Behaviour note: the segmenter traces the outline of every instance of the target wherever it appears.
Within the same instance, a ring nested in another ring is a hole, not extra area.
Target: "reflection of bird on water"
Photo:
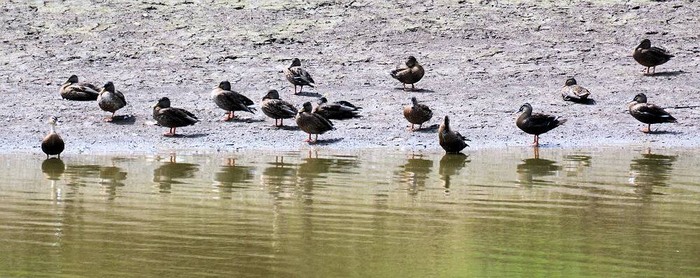
[[[294,168],[294,164],[284,162],[284,156],[276,156],[274,162],[270,162],[268,167],[264,169],[261,175],[261,183],[266,186],[269,193],[275,196],[280,196],[285,185],[294,185],[295,183],[296,169]]]
[[[527,185],[531,185],[534,183],[546,183],[545,181],[536,179],[538,177],[542,177],[555,175],[557,171],[561,171],[562,167],[556,164],[558,162],[552,160],[544,159],[539,159],[539,148],[535,146],[534,154],[534,158],[530,158],[523,160],[523,163],[517,165],[517,169],[518,179],[519,183]]]
[[[68,180],[67,185],[72,186],[85,186],[89,183],[88,179],[93,178],[99,177],[100,169],[100,165],[67,165],[66,167],[65,174]]]
[[[252,180],[253,176],[253,168],[246,166],[235,166],[235,159],[227,159],[227,165],[221,167],[218,172],[216,172],[214,176],[214,180],[216,181],[215,185],[220,188],[225,188],[229,189],[236,188],[244,188],[243,184],[248,183]],[[235,182],[236,186],[233,186]]]
[[[454,154],[444,154],[439,163],[439,173],[443,180],[445,189],[449,189],[451,176],[455,175],[460,170],[465,166],[467,162],[470,162],[467,155],[460,153]]]
[[[176,157],[172,156],[169,161],[154,170],[154,176],[153,181],[158,183],[162,193],[169,193],[171,188],[171,184],[180,184],[185,182],[179,181],[179,179],[186,179],[194,177],[194,175],[198,170],[198,164],[184,163],[179,163],[175,162],[175,158]]]
[[[654,194],[653,189],[660,186],[663,187],[667,186],[670,179],[670,175],[673,168],[673,164],[676,160],[678,156],[673,156],[654,154],[649,151],[640,158],[633,159],[630,164],[630,169],[631,173],[630,182],[638,187],[636,192],[645,195]]]
[[[48,180],[59,180],[63,174],[65,170],[65,165],[60,158],[50,158],[43,161],[41,167],[42,172],[43,172]]]
[[[298,166],[296,174],[298,183],[296,184],[303,186],[306,194],[311,193],[311,191],[316,184],[315,180],[326,179],[329,175],[327,174],[346,173],[350,173],[352,172],[351,168],[357,167],[358,163],[356,159],[350,159],[341,157],[327,158],[319,158],[317,152],[313,158],[310,151],[309,156],[303,160]]]
[[[433,161],[429,160],[423,159],[423,155],[417,155],[413,154],[407,161],[405,165],[399,166],[400,169],[398,174],[400,182],[405,183],[409,185],[409,193],[416,194],[424,189],[428,174],[429,174],[433,165]]]
[[[126,186],[122,181],[126,180],[127,174],[122,168],[113,166],[107,166],[105,167],[101,167],[99,173],[100,183],[104,188],[105,193],[108,194],[110,200],[113,200],[116,196],[116,188]]]
[[[567,176],[577,176],[586,168],[591,167],[591,156],[585,155],[575,154],[570,155],[565,155],[563,159],[565,163],[564,170],[567,174]]]

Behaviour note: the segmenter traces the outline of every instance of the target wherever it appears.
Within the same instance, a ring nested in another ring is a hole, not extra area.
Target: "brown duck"
[[[319,105],[314,109],[314,113],[318,113],[327,119],[335,119],[340,120],[356,118],[361,116],[357,113],[361,108],[354,105],[349,102],[345,101],[341,101],[329,103],[326,97],[320,97],[317,103]]]
[[[190,112],[184,109],[171,107],[169,98],[163,96],[153,108],[153,117],[159,125],[170,128],[169,132],[164,134],[166,136],[175,136],[176,128],[186,126],[193,125],[199,121],[196,116]]]
[[[678,121],[662,108],[653,104],[647,103],[647,98],[645,94],[641,93],[635,96],[632,102],[628,105],[629,112],[633,117],[643,123],[647,124],[647,128],[641,130],[645,133],[651,132],[650,125],[658,123],[674,123]]]
[[[319,133],[320,135],[330,130],[334,129],[333,124],[329,120],[318,114],[312,112],[312,106],[310,102],[305,102],[302,107],[299,111],[296,117],[296,122],[300,129],[305,132],[309,134],[309,136],[306,142],[317,142]],[[311,141],[311,134],[316,134],[315,140]]]
[[[656,66],[663,64],[670,60],[674,55],[669,54],[665,49],[658,47],[652,47],[649,39],[644,39],[635,49],[633,53],[633,58],[640,64],[646,67],[645,74],[654,74]],[[652,73],[649,72],[652,67]]]
[[[96,86],[89,83],[79,82],[77,75],[71,75],[67,81],[60,87],[59,92],[62,98],[65,99],[77,101],[89,101],[98,99],[100,89]]]
[[[578,103],[585,103],[589,100],[590,92],[585,88],[577,84],[577,82],[573,77],[568,79],[567,79],[561,91],[561,93],[563,100]]]
[[[264,114],[271,118],[275,119],[275,126],[279,126],[283,126],[283,120],[295,117],[298,112],[297,108],[290,103],[286,101],[280,99],[279,94],[277,90],[270,90],[262,99],[261,109]],[[279,125],[277,123],[279,119],[280,121]]]
[[[539,146],[539,135],[547,132],[563,124],[568,120],[545,114],[536,113],[532,113],[533,108],[529,103],[525,103],[520,107],[519,112],[523,112],[516,121],[517,127],[529,134],[533,134],[534,136],[533,146]]]
[[[294,85],[294,95],[302,92],[304,86],[315,87],[315,82],[311,76],[310,73],[305,70],[301,67],[301,63],[298,58],[294,58],[290,66],[284,70],[285,76],[288,81]],[[297,86],[300,86],[298,93],[297,91]]]
[[[47,158],[52,155],[57,155],[60,159],[60,153],[65,149],[65,144],[61,136],[56,133],[55,127],[58,122],[58,118],[54,116],[51,116],[48,121],[50,125],[51,129],[48,135],[46,135],[42,141],[41,148],[43,152],[47,155]]]
[[[414,127],[415,124],[420,124],[418,129],[422,129],[422,124],[426,122],[432,118],[433,114],[429,107],[426,105],[418,103],[417,99],[415,97],[411,97],[412,105],[405,106],[403,112],[404,116],[411,124],[411,131],[415,130]]]
[[[414,56],[409,56],[406,62],[406,68],[399,68],[391,71],[390,74],[392,77],[402,82],[404,90],[406,90],[406,84],[410,84],[412,89],[416,89],[414,84],[421,80],[425,73],[423,67],[419,64]]]
[[[212,90],[211,95],[214,102],[218,107],[228,112],[222,121],[229,121],[233,119],[235,111],[240,111],[249,112],[254,114],[255,108],[249,106],[254,105],[254,102],[247,97],[237,92],[231,90],[231,85],[229,81],[221,81],[219,85]]]
[[[97,99],[98,104],[101,109],[108,112],[112,112],[112,115],[104,121],[111,122],[114,118],[116,111],[122,108],[126,105],[126,101],[124,95],[119,91],[115,90],[114,84],[111,82],[107,82],[101,90]]]
[[[438,130],[439,143],[442,148],[448,153],[458,153],[466,147],[469,146],[466,142],[468,139],[463,136],[458,132],[454,131],[450,128],[448,116],[445,116],[444,121],[440,126]]]

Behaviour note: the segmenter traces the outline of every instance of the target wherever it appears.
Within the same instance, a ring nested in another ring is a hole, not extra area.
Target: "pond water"
[[[494,151],[478,151],[463,155],[387,153],[383,151],[362,151],[350,154],[302,153],[168,156],[76,156],[46,160],[38,155],[0,155],[0,276],[85,276],[94,277],[121,276],[193,277],[212,276],[241,277],[399,277],[546,276],[663,277],[700,276],[700,152],[684,150],[606,149],[592,151],[541,149],[536,153],[530,148]]]

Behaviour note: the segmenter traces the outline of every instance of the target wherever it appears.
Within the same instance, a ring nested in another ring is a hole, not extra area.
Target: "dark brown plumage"
[[[211,95],[214,102],[218,107],[226,111],[227,111],[226,115],[223,121],[228,121],[234,118],[234,111],[240,111],[254,113],[255,109],[254,107],[248,107],[254,105],[254,102],[245,96],[237,92],[231,90],[231,85],[229,81],[221,81],[218,86],[213,89]]]
[[[275,119],[275,126],[276,126],[283,126],[283,119],[294,118],[298,111],[292,104],[286,101],[280,99],[278,91],[274,90],[270,90],[262,99],[261,109],[264,114],[271,118]],[[278,125],[276,121],[280,120],[280,124]]]
[[[163,96],[153,108],[153,117],[159,125],[170,128],[169,132],[164,134],[166,136],[175,136],[176,128],[186,126],[193,125],[199,121],[196,116],[190,112],[184,109],[171,107],[169,98]]]
[[[42,141],[41,148],[43,152],[47,155],[47,158],[52,155],[57,155],[60,159],[60,155],[65,148],[65,144],[61,136],[56,133],[55,127],[58,121],[58,117],[53,116],[49,118],[48,124],[49,123],[51,127],[50,133],[46,135]]]
[[[426,105],[418,103],[417,99],[415,97],[411,97],[412,105],[405,106],[403,112],[404,116],[411,124],[411,129],[413,132],[415,123],[420,125],[418,129],[422,129],[422,124],[426,122],[432,118],[433,114],[429,107]]]
[[[334,129],[333,124],[329,120],[318,114],[312,112],[312,106],[310,102],[305,102],[302,107],[299,111],[296,117],[296,122],[300,129],[305,132],[309,134],[307,142],[316,142],[318,139],[318,134],[322,134],[330,130]],[[316,134],[315,140],[311,141],[311,134]]]
[[[126,105],[126,101],[124,96],[121,92],[116,90],[112,82],[107,82],[101,90],[97,99],[98,104],[101,109],[108,112],[112,112],[112,116],[104,120],[109,122],[113,120],[116,111],[122,108]]]
[[[88,83],[83,82],[79,82],[77,75],[73,75],[60,87],[59,92],[62,98],[65,99],[77,101],[88,101],[97,100],[99,93],[100,89],[96,86]]]
[[[288,81],[294,85],[294,95],[302,92],[304,86],[315,87],[315,82],[311,76],[310,73],[305,70],[301,67],[301,63],[298,58],[294,58],[290,66],[284,70],[285,76]],[[301,86],[297,93],[296,86]]]
[[[463,136],[458,132],[454,131],[450,128],[448,116],[445,116],[444,121],[440,126],[438,130],[438,134],[440,146],[448,153],[458,153],[466,147],[470,146],[465,142],[470,140]]]
[[[644,39],[635,49],[633,53],[633,58],[640,64],[646,67],[645,74],[654,74],[656,66],[663,64],[670,60],[674,55],[669,54],[665,49],[658,47],[652,47],[650,40]],[[649,73],[651,67],[653,72]]]
[[[314,112],[319,114],[328,119],[334,119],[341,120],[359,117],[358,111],[362,107],[358,107],[346,101],[342,101],[330,103],[328,101],[325,97],[320,97],[317,103],[318,105],[314,110]]]
[[[534,134],[534,139],[533,146],[539,146],[539,135],[547,132],[563,124],[568,120],[545,114],[536,113],[532,113],[533,107],[528,103],[524,103],[518,111],[523,113],[517,118],[516,123],[517,127],[529,134]]]
[[[587,89],[577,84],[577,82],[573,77],[568,79],[567,79],[561,91],[561,93],[563,100],[578,103],[587,103],[589,99],[590,93]]]
[[[646,133],[652,132],[649,125],[659,123],[674,123],[678,121],[662,108],[653,104],[647,103],[647,98],[645,94],[641,93],[635,96],[632,102],[628,105],[629,112],[633,117],[643,123],[647,124],[647,128],[641,130]]]
[[[416,89],[414,84],[421,80],[425,73],[423,68],[417,61],[415,57],[409,56],[406,62],[406,68],[399,68],[391,71],[390,74],[392,77],[398,80],[403,83],[404,91],[406,88],[406,84],[410,84],[412,89]]]

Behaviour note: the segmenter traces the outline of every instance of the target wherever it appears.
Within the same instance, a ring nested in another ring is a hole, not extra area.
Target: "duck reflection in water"
[[[240,166],[235,165],[235,159],[231,158],[228,158],[226,164],[220,168],[218,172],[215,173],[214,178],[214,184],[222,195],[222,199],[231,199],[230,195],[233,191],[234,188],[244,188],[249,185],[254,176],[252,167]]]
[[[357,159],[353,156],[346,157],[344,156],[340,156],[329,158],[318,158],[318,152],[314,152],[313,157],[311,151],[309,151],[308,156],[299,164],[296,172],[297,176],[297,186],[303,187],[302,197],[309,202],[312,195],[312,191],[315,186],[326,184],[319,181],[322,181],[334,176],[328,174],[347,173],[352,173],[354,168],[358,167],[359,164]]]
[[[400,166],[397,175],[399,182],[408,185],[408,192],[412,195],[417,195],[419,191],[423,191],[429,174],[433,165],[433,161],[431,160],[423,159],[423,155],[412,154],[405,164]]]
[[[458,153],[454,154],[444,154],[439,163],[439,173],[444,183],[445,192],[449,194],[449,190],[451,181],[451,176],[455,175],[471,160],[468,160],[468,156],[462,153]]]
[[[125,186],[123,182],[127,177],[127,173],[121,167],[111,166],[101,167],[99,173],[100,183],[103,187],[104,193],[107,194],[109,200],[114,200],[117,195],[117,188]]]
[[[531,186],[534,184],[545,184],[549,182],[537,178],[556,175],[557,171],[561,171],[562,167],[556,164],[558,162],[539,158],[539,147],[533,147],[534,153],[534,158],[524,159],[522,164],[517,165],[518,183],[524,185]]]
[[[664,187],[668,186],[673,168],[673,163],[677,160],[677,156],[673,156],[656,154],[652,154],[649,148],[646,153],[642,154],[640,158],[633,159],[630,164],[630,175],[629,182],[636,186],[635,191],[638,195],[647,196],[660,193],[653,192],[655,187]]]
[[[584,171],[584,169],[591,167],[591,156],[587,155],[579,154],[573,154],[569,155],[565,155],[563,159],[565,163],[564,168],[564,172],[565,170],[567,176],[577,176],[581,175]]]
[[[284,163],[285,156],[275,156],[275,161],[269,163],[269,166],[264,169],[261,175],[261,184],[266,187],[269,193],[277,198],[287,195],[284,191],[287,186],[292,186],[295,184],[296,170],[293,163]]]
[[[169,160],[154,170],[153,182],[157,182],[161,193],[170,193],[172,184],[183,184],[184,182],[179,180],[193,178],[198,169],[199,165],[190,163],[182,163],[176,162],[176,155],[171,155]]]
[[[63,161],[59,158],[50,158],[46,159],[42,162],[41,169],[45,176],[47,180],[54,181],[59,180],[65,171],[66,166]]]

